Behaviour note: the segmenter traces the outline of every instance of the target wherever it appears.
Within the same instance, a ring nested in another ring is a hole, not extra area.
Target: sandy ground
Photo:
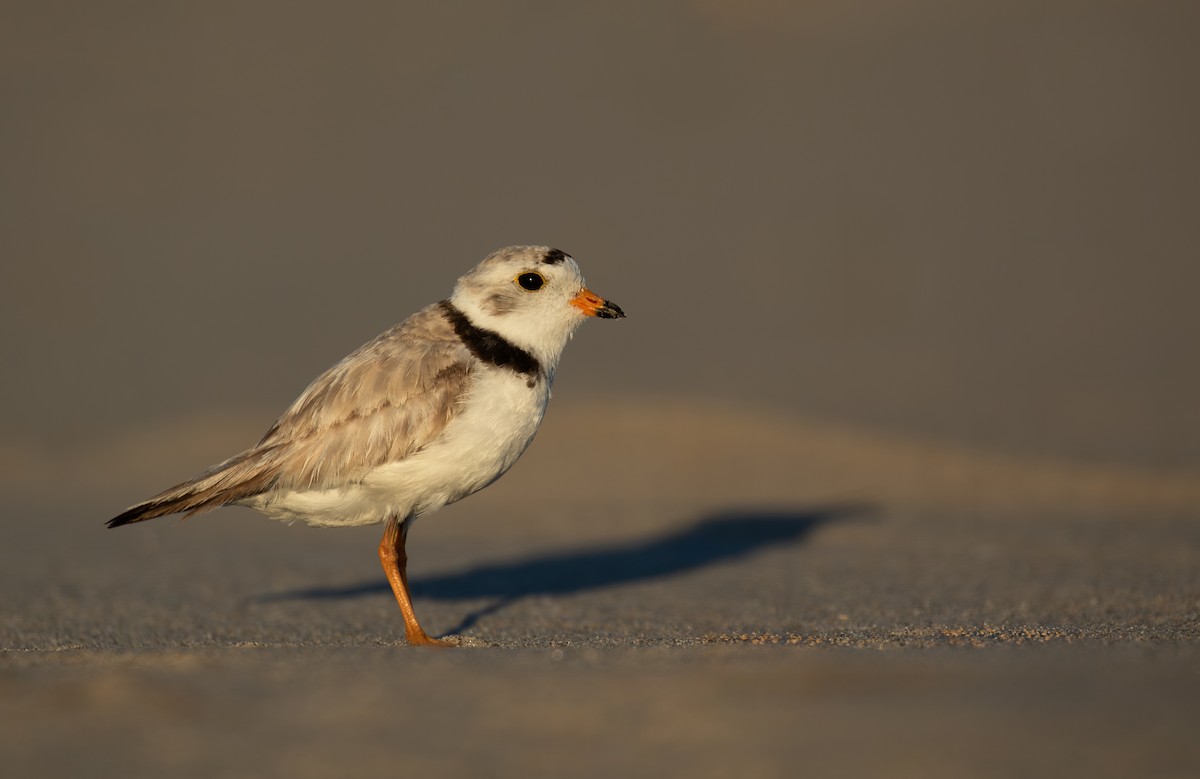
[[[772,422],[727,409],[671,407],[626,401],[562,407],[516,470],[491,488],[418,524],[409,546],[417,608],[430,632],[463,636],[462,649],[425,652],[404,647],[400,618],[375,560],[376,528],[321,530],[277,524],[240,509],[107,531],[101,507],[86,501],[69,515],[40,515],[33,505],[0,553],[4,615],[0,627],[0,744],[14,775],[330,776],[425,768],[446,776],[523,775],[865,776],[1189,776],[1200,766],[1195,728],[1200,719],[1200,536],[1195,479],[1041,463],[1019,464],[962,450],[945,451],[782,417]],[[713,444],[700,430],[715,430],[727,446],[704,479],[685,479],[687,452]]]

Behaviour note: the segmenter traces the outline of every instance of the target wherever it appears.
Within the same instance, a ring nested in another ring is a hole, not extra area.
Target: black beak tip
[[[603,306],[596,311],[599,318],[612,319],[625,318],[626,316],[621,308],[611,301],[605,300]]]

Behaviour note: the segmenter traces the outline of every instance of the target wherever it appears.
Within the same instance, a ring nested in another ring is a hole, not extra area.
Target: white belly
[[[404,460],[376,467],[359,482],[341,488],[260,496],[246,504],[276,519],[304,521],[311,525],[332,526],[376,524],[394,515],[403,519],[432,511],[486,487],[513,465],[530,443],[542,419],[549,397],[548,383],[542,378],[530,389],[526,377],[501,369],[479,371],[463,408],[446,427],[438,441]]]

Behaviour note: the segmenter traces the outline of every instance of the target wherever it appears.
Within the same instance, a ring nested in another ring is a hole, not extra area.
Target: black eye
[[[522,273],[517,279],[517,283],[523,288],[529,291],[535,291],[541,288],[544,284],[544,279],[539,273]]]

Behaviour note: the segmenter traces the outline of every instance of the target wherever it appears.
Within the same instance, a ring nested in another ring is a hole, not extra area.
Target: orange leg
[[[409,645],[442,646],[455,646],[450,642],[432,638],[427,635],[418,623],[409,593],[406,573],[407,557],[405,549],[406,529],[394,516],[386,521],[384,534],[379,547],[380,561],[394,593],[405,622],[406,636]]]

